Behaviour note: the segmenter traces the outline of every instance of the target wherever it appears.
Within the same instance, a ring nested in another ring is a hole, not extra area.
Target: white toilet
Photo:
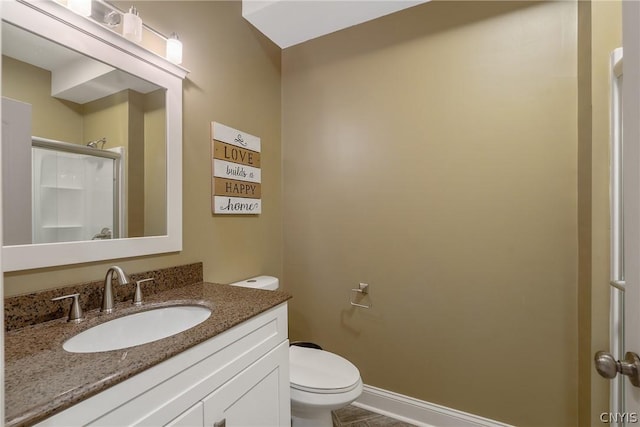
[[[290,362],[290,382],[292,422],[294,427],[312,426],[321,427],[332,427],[331,411],[344,407],[356,400],[362,394],[363,386],[359,371],[352,363],[340,356],[323,350],[292,345],[289,352]],[[250,287],[271,290],[277,290],[279,286],[279,279],[269,276],[260,276],[231,284],[237,286]]]

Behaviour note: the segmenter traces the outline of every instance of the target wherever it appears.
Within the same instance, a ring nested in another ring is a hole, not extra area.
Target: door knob
[[[630,352],[626,352],[624,360],[618,361],[608,352],[598,351],[595,355],[594,359],[597,372],[603,377],[608,379],[612,379],[619,373],[628,376],[631,383],[636,387],[640,387],[640,358],[636,353]]]

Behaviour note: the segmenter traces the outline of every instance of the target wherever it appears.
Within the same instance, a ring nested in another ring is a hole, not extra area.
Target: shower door
[[[47,243],[107,239],[120,237],[121,210],[119,177],[120,165],[120,155],[113,152],[47,140],[34,137],[32,151],[33,188],[32,192],[33,202],[33,243]]]

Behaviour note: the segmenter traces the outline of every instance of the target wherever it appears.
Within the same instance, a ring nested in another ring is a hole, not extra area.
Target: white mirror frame
[[[166,135],[167,175],[167,235],[159,236],[107,240],[7,246],[2,247],[2,271],[13,271],[148,255],[182,251],[182,82],[188,71],[145,49],[87,18],[77,15],[53,0],[38,0],[34,1],[20,0],[4,1],[1,12],[2,20],[144,79],[166,89]]]

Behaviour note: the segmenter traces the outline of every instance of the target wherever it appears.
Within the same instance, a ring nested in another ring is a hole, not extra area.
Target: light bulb
[[[92,7],[91,0],[68,0],[67,5],[71,10],[80,15],[85,16],[91,16],[92,11]]]
[[[173,32],[166,42],[166,59],[175,64],[182,64],[182,43],[179,39],[177,33]]]

